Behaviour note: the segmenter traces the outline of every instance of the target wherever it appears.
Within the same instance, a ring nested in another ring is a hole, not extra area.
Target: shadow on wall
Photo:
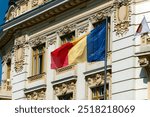
[[[147,84],[148,82],[149,75],[148,77],[147,73],[144,68],[142,68],[140,74],[140,78],[144,79],[143,80],[143,83]]]

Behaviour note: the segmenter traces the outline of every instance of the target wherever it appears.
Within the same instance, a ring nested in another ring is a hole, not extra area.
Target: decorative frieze
[[[74,96],[73,97],[75,98],[76,82],[75,80],[70,80],[72,81],[66,81],[68,82],[61,83],[57,85],[52,86],[54,87],[55,95],[58,96],[63,96],[64,95],[72,92]]]
[[[46,99],[45,90],[46,89],[40,89],[42,90],[37,90],[26,94],[26,99],[29,100],[45,100]]]
[[[116,33],[116,35],[122,35],[128,31],[129,29],[131,17],[131,8],[130,3],[131,5],[131,0],[115,0],[114,5],[114,30]]]

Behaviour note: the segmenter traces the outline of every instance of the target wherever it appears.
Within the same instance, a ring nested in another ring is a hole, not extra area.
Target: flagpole
[[[106,87],[107,89],[106,85],[107,87],[107,52],[108,44],[107,46],[108,38],[108,16],[106,16],[106,34],[105,47],[105,58],[104,71],[104,100],[108,99],[107,98],[107,94],[106,89],[107,91]]]

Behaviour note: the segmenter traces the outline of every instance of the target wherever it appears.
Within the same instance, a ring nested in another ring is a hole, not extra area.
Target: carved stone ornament
[[[29,43],[31,47],[37,46],[42,44],[46,42],[46,36],[39,36],[41,37],[37,37],[29,40]]]
[[[86,80],[89,86],[98,86],[102,84],[104,84],[104,74],[96,73],[98,74],[94,74],[86,77]],[[107,74],[107,79],[110,79],[111,78],[111,74],[109,71]]]
[[[40,90],[38,91],[31,92],[27,94],[26,95],[27,100],[45,100],[46,99],[45,90]]]
[[[59,36],[67,34],[75,30],[76,25],[74,24],[70,24],[72,25],[67,25],[63,27],[58,30],[58,34],[61,35]]]
[[[105,14],[102,10],[101,12],[96,13],[90,17],[91,22],[93,23],[103,20],[105,16]]]
[[[141,44],[144,45],[150,44],[150,37],[148,33],[143,33],[145,34],[141,35]]]
[[[38,0],[32,0],[32,7],[34,7],[38,5]]]
[[[68,82],[62,83],[54,86],[54,89],[55,93],[57,96],[64,95],[69,92],[75,92],[76,86],[76,82],[74,81],[70,81]]]
[[[48,36],[49,41],[48,39],[48,45],[53,45],[54,44],[55,46],[56,42],[56,34],[50,34],[52,35]]]
[[[131,0],[115,0],[114,5],[114,26],[115,24],[114,29],[116,31],[116,35],[122,35],[128,31],[130,30],[128,29],[130,25],[131,15],[131,9],[130,4]]]
[[[149,59],[146,57],[142,57],[141,59],[140,57],[138,61],[141,67],[147,67],[149,64]]]
[[[25,50],[24,47],[26,43],[25,35],[21,35],[21,36],[16,37],[14,48],[14,53],[15,61],[14,59],[15,63],[15,71],[18,72],[22,71],[24,63]]]
[[[78,28],[78,36],[83,33],[86,33],[88,30],[89,24],[87,24]]]
[[[103,80],[103,76],[101,74],[97,74],[93,77],[88,77],[87,80],[88,85],[93,85],[93,84],[97,86],[101,84]]]
[[[2,62],[7,62],[10,58],[11,60],[11,51],[8,51],[7,54],[5,54],[2,58]]]

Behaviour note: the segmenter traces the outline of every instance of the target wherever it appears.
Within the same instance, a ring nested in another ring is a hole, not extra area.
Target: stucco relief
[[[8,11],[6,18],[7,16],[7,20],[10,20],[18,16],[27,11],[31,10],[31,9],[40,5],[44,4],[50,0],[19,0],[21,1],[16,1],[10,8]],[[32,8],[30,8],[31,5]]]
[[[11,51],[9,51],[3,56],[2,57],[2,62],[7,62],[10,58],[11,60]]]
[[[34,91],[27,94],[26,95],[27,100],[45,100],[46,99],[45,90],[44,89],[42,90]]]
[[[76,82],[74,81],[67,81],[69,82],[62,83],[54,86],[55,95],[58,96],[64,95],[71,92],[75,93],[76,87]]]
[[[59,31],[57,31],[60,36],[67,34],[73,31],[75,31],[76,27],[76,25],[75,24],[72,24],[64,26],[59,29],[57,30]]]
[[[32,0],[32,7],[33,7],[37,6],[39,1],[37,0]]]
[[[87,81],[89,87],[97,86],[101,86],[99,85],[104,84],[104,74],[98,73],[96,74],[94,74],[86,77],[86,81]],[[111,74],[109,71],[107,74],[107,80],[110,80],[111,76]]]
[[[150,44],[150,37],[148,33],[144,33],[146,34],[141,35],[141,45],[145,45]]]
[[[29,38],[29,43],[31,47],[37,46],[42,44],[46,42],[46,36],[37,36],[37,37],[30,39]]]
[[[89,24],[85,24],[85,25],[78,27],[77,32],[78,30],[78,36],[82,34],[87,32],[89,27]]]
[[[25,50],[24,47],[26,43],[25,35],[18,35],[20,36],[16,36],[15,40],[16,38],[15,42],[14,49],[14,57],[15,59],[14,58],[15,64],[15,71],[18,72],[22,71],[24,63]]]
[[[116,35],[122,35],[127,32],[129,31],[130,22],[131,18],[131,9],[130,4],[131,0],[115,0],[114,5],[114,26],[115,24],[114,29],[116,33]]]

